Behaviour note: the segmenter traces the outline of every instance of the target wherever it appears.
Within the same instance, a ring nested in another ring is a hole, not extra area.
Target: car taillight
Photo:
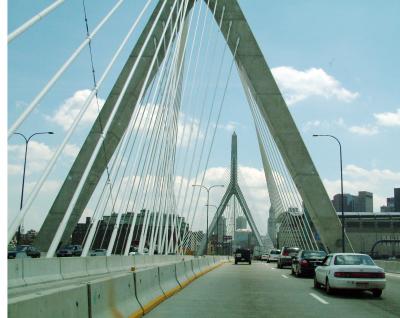
[[[385,278],[385,273],[383,272],[335,272],[334,276],[336,277],[345,278]]]
[[[284,251],[282,255],[285,256],[289,256],[289,253],[286,251]]]
[[[303,266],[308,266],[309,264],[307,260],[301,260],[300,264]]]

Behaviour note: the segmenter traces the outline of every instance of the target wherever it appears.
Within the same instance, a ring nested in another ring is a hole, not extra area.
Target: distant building
[[[373,212],[373,193],[366,191],[359,191],[358,195],[346,194],[343,195],[343,208],[344,212]],[[336,194],[333,198],[332,203],[334,207],[337,212],[341,212],[342,209],[341,204],[341,194]]]
[[[373,212],[373,194],[370,192],[364,191],[360,191],[358,194],[358,201],[357,208],[355,212]]]
[[[245,216],[238,216],[236,219],[236,230],[242,229],[246,229],[247,227],[247,220]]]
[[[381,206],[381,207],[380,211],[383,212],[393,212],[395,211],[394,204],[394,197],[391,197],[386,199],[387,203],[386,206]]]
[[[400,188],[394,188],[394,209],[396,212],[400,212]]]

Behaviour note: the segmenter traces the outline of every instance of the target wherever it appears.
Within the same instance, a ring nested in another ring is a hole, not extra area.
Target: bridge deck
[[[381,299],[374,299],[370,293],[341,292],[329,297],[324,291],[314,289],[312,279],[291,277],[289,269],[276,269],[276,264],[253,263],[250,267],[246,264],[236,265],[229,263],[203,276],[178,293],[161,304],[146,316],[150,318],[163,317],[256,317],[355,317],[400,317],[400,275],[391,274],[387,276],[387,287],[384,291]],[[314,295],[327,302],[329,304],[322,304]]]

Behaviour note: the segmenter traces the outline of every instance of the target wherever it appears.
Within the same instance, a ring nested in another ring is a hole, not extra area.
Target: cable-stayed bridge
[[[91,19],[84,0],[82,8],[86,36],[76,48],[68,48],[70,55],[60,64],[32,99],[10,122],[8,133],[9,142],[19,131],[34,127],[45,127],[35,116],[52,93],[67,83],[62,82],[85,49],[89,54],[87,62],[92,88],[82,94],[79,108],[71,111],[69,125],[57,135],[59,139],[37,181],[21,201],[20,210],[9,218],[8,242],[14,241],[21,224],[29,225],[39,207],[38,202],[44,196],[49,207],[34,243],[44,256],[38,260],[17,259],[9,262],[9,316],[24,316],[33,305],[42,315],[88,316],[141,316],[196,278],[229,260],[229,256],[208,256],[211,246],[235,239],[235,223],[237,215],[244,215],[248,221],[258,246],[264,245],[252,212],[240,181],[235,133],[232,140],[231,166],[222,177],[223,184],[210,184],[207,174],[213,154],[222,111],[227,108],[228,89],[234,76],[238,77],[255,127],[255,134],[266,182],[269,202],[265,201],[265,209],[274,213],[280,245],[298,246],[304,249],[323,249],[329,252],[339,251],[342,245],[341,224],[278,87],[237,0],[175,0],[145,1],[139,6],[123,39],[116,45],[103,69],[97,66],[95,42],[123,5],[124,0],[115,2],[96,25]],[[8,35],[9,47],[29,36],[30,31],[70,4],[63,1],[56,1]],[[57,253],[64,245],[69,244],[79,221],[85,217],[89,220],[81,241],[82,250],[71,259],[57,258]],[[204,223],[204,205],[211,206],[202,193],[202,187],[220,185],[215,213],[211,222]],[[54,174],[63,175],[63,181],[54,197],[46,196],[46,183]],[[65,154],[72,141],[78,141],[80,145],[71,163],[65,160]],[[234,226],[223,225],[221,240],[219,233],[219,219]],[[43,306],[47,301],[58,305],[54,310]],[[98,249],[104,252],[104,256],[89,256]],[[82,131],[82,123],[90,121],[90,128]],[[42,296],[32,295],[39,290],[47,290]],[[346,249],[351,250],[351,243],[346,239]],[[121,304],[125,296],[131,300]],[[103,88],[111,81],[109,89]]]

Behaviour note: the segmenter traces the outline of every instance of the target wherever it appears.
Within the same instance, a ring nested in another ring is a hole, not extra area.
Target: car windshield
[[[270,254],[280,254],[280,250],[273,250],[275,251],[271,251]]]
[[[95,252],[105,252],[105,249],[96,249]]]
[[[326,255],[327,254],[323,251],[304,251],[303,253],[303,257],[306,258],[324,258]]]
[[[372,259],[367,255],[337,255],[335,258],[334,264],[337,265],[369,265],[371,266],[375,265]]]
[[[68,250],[73,249],[73,245],[66,245],[61,248],[63,249],[67,249]]]

